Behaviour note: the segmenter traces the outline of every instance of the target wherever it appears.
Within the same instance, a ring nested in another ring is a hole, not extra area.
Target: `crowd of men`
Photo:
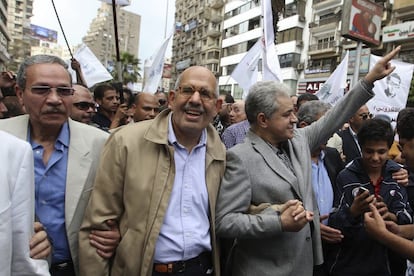
[[[55,56],[39,55],[26,58],[15,77],[11,72],[2,72],[0,80],[0,151],[1,210],[0,243],[3,250],[0,268],[1,275],[154,275],[196,276],[201,275],[405,275],[414,275],[413,266],[405,260],[414,260],[414,228],[409,195],[405,187],[409,181],[408,173],[414,170],[414,109],[402,109],[397,122],[401,166],[387,155],[395,140],[390,121],[372,117],[364,104],[374,96],[372,89],[376,81],[390,75],[395,68],[389,62],[399,53],[399,47],[382,58],[334,108],[314,98],[292,98],[288,86],[272,81],[260,81],[252,86],[245,101],[235,100],[229,95],[219,95],[217,79],[212,72],[201,66],[191,66],[180,74],[174,88],[168,94],[139,92],[135,94],[120,85],[99,84],[88,90],[79,71],[79,79],[72,80],[65,62]],[[4,101],[12,96],[20,112],[10,112]],[[71,66],[79,70],[76,61]]]

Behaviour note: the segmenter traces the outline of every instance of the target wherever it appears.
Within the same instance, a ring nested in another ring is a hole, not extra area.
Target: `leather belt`
[[[66,262],[62,262],[56,263],[51,265],[51,270],[61,271],[64,270],[68,270],[73,268],[73,262],[71,261],[64,261]]]
[[[211,254],[211,252],[204,252],[199,255],[193,258],[187,260],[181,261],[176,261],[169,263],[155,263],[153,267],[153,271],[160,273],[181,273],[185,271],[187,267],[190,267],[202,264],[203,265],[212,267]]]

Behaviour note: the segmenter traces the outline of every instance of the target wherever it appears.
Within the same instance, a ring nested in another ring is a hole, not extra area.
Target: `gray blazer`
[[[76,272],[78,269],[78,233],[83,217],[84,211],[88,202],[90,193],[94,182],[96,171],[101,151],[106,140],[109,135],[105,132],[93,127],[69,119],[70,141],[69,145],[67,174],[65,200],[65,214],[66,228],[72,259],[74,263]],[[13,118],[0,120],[0,130],[8,132],[23,140],[27,141],[28,133],[29,115],[23,115]]]
[[[233,275],[243,276],[260,275],[298,275],[303,276],[312,275],[314,265],[321,264],[323,260],[320,235],[319,215],[311,181],[311,152],[322,143],[326,142],[332,133],[341,127],[360,106],[374,95],[360,83],[351,91],[333,108],[322,118],[308,127],[295,130],[294,137],[285,143],[293,165],[294,173],[285,167],[280,159],[276,156],[267,143],[253,132],[248,133],[245,142],[234,147],[227,152],[227,161],[225,174],[222,181],[217,202],[216,213],[216,228],[218,236],[238,239],[238,244],[234,252]],[[269,207],[257,215],[246,214],[251,203],[257,205],[261,203],[281,204],[291,199],[298,199],[302,201],[306,209],[315,212],[314,220],[298,232],[283,232],[279,214]]]

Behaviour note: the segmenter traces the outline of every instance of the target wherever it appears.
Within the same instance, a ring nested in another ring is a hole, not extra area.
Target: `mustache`
[[[49,108],[45,110],[41,113],[48,114],[57,114],[55,113],[61,114],[65,114],[67,113],[63,110],[59,108]]]
[[[195,105],[188,103],[184,106],[184,110],[185,112],[189,111],[201,113],[204,113],[205,111],[203,107],[199,105]]]

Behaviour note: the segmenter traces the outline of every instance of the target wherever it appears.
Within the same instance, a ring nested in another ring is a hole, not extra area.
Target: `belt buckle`
[[[56,264],[56,267],[59,269],[63,269],[67,267],[68,267],[69,263],[68,262],[64,262],[62,263]]]
[[[181,262],[177,262],[175,265],[177,266],[176,272],[179,273],[183,273],[185,271],[186,267],[185,261],[179,261]]]

